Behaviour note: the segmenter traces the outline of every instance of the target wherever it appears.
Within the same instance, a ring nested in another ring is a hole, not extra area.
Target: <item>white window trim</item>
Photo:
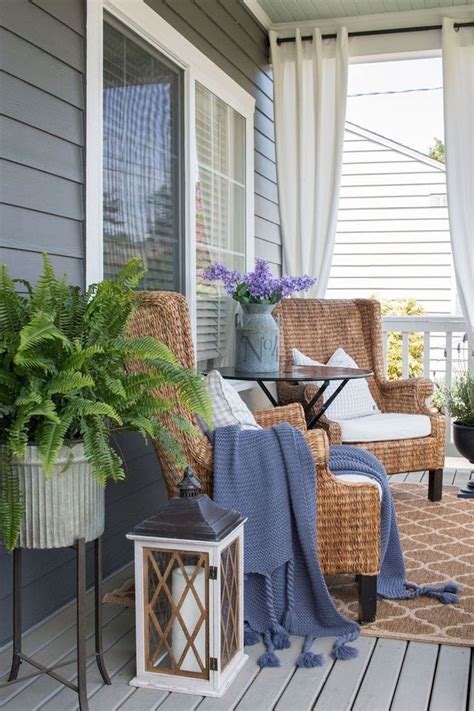
[[[241,114],[246,119],[246,269],[252,269],[254,262],[254,124],[255,99],[237,83],[142,0],[87,0],[87,50],[86,71],[87,75],[86,106],[86,284],[102,281],[103,275],[102,157],[103,145],[102,115],[103,87],[103,25],[104,11],[113,16],[182,68],[184,72],[184,121],[185,139],[184,143],[185,187],[185,293],[190,309],[194,342],[196,342],[196,250],[195,189],[198,173],[195,140],[195,81],[199,82]]]

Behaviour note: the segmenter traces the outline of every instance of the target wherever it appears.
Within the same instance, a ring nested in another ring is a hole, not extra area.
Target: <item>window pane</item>
[[[104,23],[104,92],[103,97],[104,155],[104,278],[115,278],[122,265],[132,257],[141,257],[149,270],[141,285],[145,289],[181,289],[182,240],[183,226],[181,207],[182,203],[182,72],[163,56],[131,34],[110,24]]]
[[[223,291],[219,285],[203,282],[199,275],[201,270],[212,263],[220,262],[235,270],[245,271],[246,204],[245,181],[245,119],[228,105],[201,85],[196,83],[196,143],[199,179],[196,187],[197,295],[197,349],[199,366],[205,368],[230,362],[233,354],[233,345],[235,304]]]

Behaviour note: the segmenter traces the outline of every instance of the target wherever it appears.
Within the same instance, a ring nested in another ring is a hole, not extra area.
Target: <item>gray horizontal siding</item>
[[[84,284],[84,188],[83,183],[84,111],[85,0],[2,0],[0,79],[2,125],[1,138],[0,262],[6,262],[14,276],[35,281],[40,268],[42,251],[48,251],[57,270],[68,274],[71,282]],[[273,86],[264,31],[238,0],[182,0],[178,2],[150,1],[150,5],[256,98],[255,131],[255,174],[256,254],[270,260],[278,271],[281,261],[273,118]],[[133,549],[124,536],[139,521],[157,511],[166,502],[166,494],[155,452],[135,435],[123,433],[116,443],[124,459],[128,475],[125,481],[108,487],[106,494],[106,520],[104,565],[106,574],[130,561]],[[24,584],[25,627],[29,627],[74,596],[74,554],[70,551],[32,551],[25,554]],[[0,645],[9,638],[12,607],[11,590],[11,558],[0,547]],[[91,556],[89,552],[89,581],[92,573]]]
[[[269,61],[266,34],[239,0],[159,0],[146,0],[147,4],[180,32],[254,97],[256,101],[255,124],[255,255],[268,259],[279,271],[281,263],[281,241],[280,236],[275,148],[273,101],[273,80]]]
[[[0,263],[6,263],[13,277],[35,281],[41,268],[41,253],[47,250],[58,273],[66,273],[71,283],[84,285],[84,112],[85,0],[1,0],[0,75],[0,154],[2,158],[0,172]],[[109,486],[106,493],[106,528],[104,536],[104,569],[108,573],[130,562],[133,552],[124,535],[137,523],[156,511],[167,499],[155,451],[131,433],[123,433],[118,443],[129,476],[124,482]],[[75,566],[74,553],[68,550],[53,551],[26,551],[24,558],[24,628],[29,627],[74,597]],[[0,646],[9,638],[12,612],[11,583],[11,558],[0,546]],[[92,582],[92,557],[89,552],[88,575]]]
[[[449,314],[452,308],[454,283],[447,207],[433,204],[440,195],[446,195],[445,171],[442,167],[397,146],[390,147],[367,135],[348,128],[345,135],[343,174],[335,248],[327,295],[331,298],[364,297],[372,295],[390,299],[415,297],[428,312]]]

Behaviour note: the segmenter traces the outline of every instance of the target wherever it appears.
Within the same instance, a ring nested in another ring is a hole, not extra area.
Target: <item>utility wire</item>
[[[427,87],[408,89],[401,90],[381,91],[362,93],[348,94],[348,98],[367,96],[381,95],[396,94],[416,92],[422,92],[440,90],[444,88],[442,87]]]

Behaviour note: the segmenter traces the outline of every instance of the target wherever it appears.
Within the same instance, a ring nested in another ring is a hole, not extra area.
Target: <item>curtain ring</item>
[[[455,32],[459,32],[460,28],[460,25],[458,23],[454,23],[453,28]]]

